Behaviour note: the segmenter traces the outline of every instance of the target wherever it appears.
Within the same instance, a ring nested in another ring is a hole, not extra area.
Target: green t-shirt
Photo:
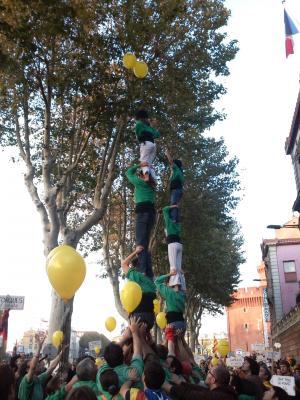
[[[64,400],[67,395],[67,393],[65,389],[65,386],[61,386],[60,388],[53,393],[47,396],[46,399],[47,400]]]
[[[43,395],[43,386],[48,378],[48,374],[49,373],[45,372],[37,376],[34,376],[31,382],[28,382],[27,377],[27,375],[25,375],[21,382],[19,389],[18,395],[18,399],[21,400],[43,400],[44,396]]]
[[[170,212],[171,208],[170,206],[167,206],[163,208],[163,213],[165,224],[166,229],[167,233],[167,236],[174,235],[179,236],[180,238],[181,232],[181,224],[179,221],[178,223],[174,222],[170,216]]]
[[[154,190],[148,183],[144,181],[136,175],[136,171],[141,166],[137,165],[134,165],[127,170],[126,174],[127,178],[134,186],[134,200],[136,204],[144,202],[149,202],[154,204],[155,198],[155,194]]]
[[[155,284],[157,288],[157,289],[166,302],[166,311],[169,312],[179,312],[184,313],[186,301],[186,294],[182,291],[176,291],[173,289],[169,287],[164,283],[167,277],[166,275],[163,275],[155,279]]]
[[[155,139],[160,137],[160,133],[154,128],[147,124],[141,121],[137,121],[135,127],[135,132],[138,140],[140,139],[144,131],[145,132],[151,135],[152,139]]]
[[[176,163],[173,163],[172,168],[172,172],[170,180],[171,183],[178,180],[179,181],[180,181],[183,186],[184,180],[184,176],[182,170],[178,167]]]
[[[137,372],[137,374],[140,379],[139,381],[135,382],[134,387],[136,387],[140,389],[143,389],[142,377],[144,368],[144,364],[141,356],[137,356],[132,358],[130,365],[122,364],[112,369],[117,373],[119,379],[119,383],[121,387],[128,379],[128,375],[131,369],[135,368]],[[110,369],[109,364],[105,363],[98,369],[97,376],[96,380],[98,389],[102,392],[104,391],[100,382],[100,377],[103,372],[108,369]]]
[[[129,281],[131,281],[135,282],[140,285],[141,288],[143,293],[156,293],[156,287],[153,281],[147,276],[139,272],[132,268],[130,268],[127,273],[126,276]]]
[[[80,381],[76,382],[73,386],[73,388],[77,388],[79,387],[86,386],[93,390],[96,395],[100,395],[98,387],[95,381],[91,381],[91,380],[89,381]]]

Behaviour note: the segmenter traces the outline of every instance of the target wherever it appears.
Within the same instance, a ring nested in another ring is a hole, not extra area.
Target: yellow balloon
[[[146,63],[142,61],[137,61],[134,66],[133,70],[134,74],[137,78],[145,78],[148,73],[148,67]]]
[[[166,316],[165,312],[159,312],[156,317],[156,322],[160,329],[164,329],[166,327],[167,323]]]
[[[211,360],[210,364],[214,367],[218,365],[219,361],[220,360],[216,357],[213,357]]]
[[[154,299],[153,301],[154,307],[154,311],[155,315],[159,314],[160,312],[160,301],[158,299]]]
[[[64,336],[62,331],[55,331],[52,336],[52,341],[53,347],[54,345],[57,349],[61,344]]]
[[[58,252],[68,250],[74,250],[74,248],[68,245],[61,245],[52,249],[49,253],[46,259],[46,267],[48,267],[49,262],[51,259],[51,258],[55,256]]]
[[[96,358],[95,363],[98,368],[104,364],[104,361],[100,358]]]
[[[129,313],[130,313],[135,310],[140,303],[142,298],[142,292],[141,288],[138,284],[134,282],[128,281],[124,286],[122,290],[121,289],[120,297],[123,308]]]
[[[123,65],[126,69],[130,69],[134,68],[135,65],[137,60],[135,55],[131,53],[126,53],[123,57]]]
[[[230,349],[228,340],[224,339],[220,340],[218,342],[217,350],[221,357],[224,357],[229,353]]]
[[[64,301],[72,298],[84,280],[86,273],[86,267],[85,262],[81,255],[74,249],[71,246],[63,245],[51,251],[56,250],[50,258],[48,257],[46,261],[46,269],[50,283],[58,294]]]
[[[106,328],[109,332],[113,331],[116,327],[116,321],[114,317],[108,317],[105,322],[105,326]]]
[[[96,354],[99,354],[101,350],[99,346],[95,346],[94,350]]]

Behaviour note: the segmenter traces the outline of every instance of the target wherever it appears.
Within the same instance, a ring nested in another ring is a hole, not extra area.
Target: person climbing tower
[[[186,285],[185,280],[182,269],[182,253],[183,247],[181,241],[181,222],[174,222],[174,221],[171,215],[173,209],[178,207],[178,205],[171,205],[163,208],[163,215],[165,224],[166,238],[168,246],[168,255],[170,267],[170,271],[176,271],[175,275],[170,276],[169,285],[172,286],[176,285],[180,285],[182,291],[186,291]]]
[[[137,246],[137,248],[123,260],[121,262],[121,267],[126,276],[129,281],[135,282],[140,285],[142,292],[142,299],[140,303],[136,309],[131,313],[130,317],[132,316],[136,318],[141,322],[146,323],[149,331],[153,327],[155,319],[154,310],[154,305],[153,301],[156,297],[156,287],[152,279],[140,272],[135,269],[137,259],[136,257],[139,253],[143,251],[143,246]]]
[[[150,184],[146,177],[142,172],[138,172],[138,168],[149,165],[146,163],[141,163],[141,165],[134,165],[127,170],[126,174],[127,178],[134,186],[134,197],[136,218],[135,219],[135,223],[136,245],[144,248],[138,255],[138,263],[137,270],[142,273],[146,274],[148,277],[153,278],[151,254],[148,250],[151,232],[155,221],[155,207],[154,203],[155,199],[155,193],[154,189]]]
[[[169,354],[174,354],[174,337],[179,334],[182,335],[185,333],[186,327],[186,323],[184,317],[185,308],[186,304],[186,296],[185,292],[181,290],[181,286],[179,285],[170,286],[170,278],[176,274],[176,271],[171,271],[169,274],[163,275],[156,278],[154,282],[158,291],[162,298],[164,298],[166,303],[166,312],[167,326],[165,331],[168,344]],[[165,283],[168,279],[168,284]]]
[[[160,134],[155,128],[150,125],[148,113],[146,110],[140,110],[136,113],[135,120],[136,118],[135,132],[140,145],[140,163],[147,163],[142,168],[143,173],[145,178],[145,181],[149,181],[152,185],[156,185],[156,177],[152,164],[156,154],[156,148],[155,139],[159,138]]]
[[[169,162],[172,171],[170,179],[170,205],[178,205],[183,195],[184,174],[183,173],[182,164],[181,160],[173,159],[168,149],[167,149],[165,153]],[[171,211],[171,216],[174,222],[180,222],[180,213],[179,208],[174,207]]]

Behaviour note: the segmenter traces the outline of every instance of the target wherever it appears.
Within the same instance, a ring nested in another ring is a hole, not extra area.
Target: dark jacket
[[[186,383],[181,384],[172,386],[170,394],[172,397],[176,397],[179,400],[237,400],[237,395],[235,391],[229,386],[225,387],[219,387],[215,389],[211,390],[206,389],[197,385],[193,385]]]

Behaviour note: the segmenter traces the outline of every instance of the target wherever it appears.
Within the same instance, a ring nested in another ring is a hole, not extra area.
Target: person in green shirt
[[[143,373],[144,365],[142,357],[142,351],[141,344],[138,332],[139,327],[137,322],[134,317],[130,321],[129,328],[132,337],[133,343],[133,355],[131,360],[130,365],[124,364],[124,357],[123,350],[121,345],[113,342],[106,346],[104,353],[104,358],[106,362],[98,369],[96,381],[99,390],[103,392],[100,378],[103,372],[109,369],[113,369],[117,373],[120,385],[122,385],[128,380],[129,380],[133,369],[136,371],[137,380],[133,386],[138,388],[143,389],[142,377]],[[123,339],[127,341],[127,337]]]
[[[42,337],[36,334],[35,338],[37,343],[37,352],[30,362],[28,366],[28,371],[22,380],[19,387],[18,396],[18,400],[41,400],[44,398],[43,393],[43,387],[50,376],[58,364],[62,356],[63,349],[50,364],[49,368],[45,372],[40,374],[39,367],[39,359],[43,343],[46,337]]]
[[[185,280],[182,269],[182,251],[183,247],[181,241],[181,223],[173,220],[171,213],[174,208],[178,208],[178,205],[171,205],[163,208],[163,215],[165,224],[166,238],[168,246],[168,255],[170,267],[170,271],[176,271],[176,274],[171,276],[169,280],[169,286],[180,285],[182,291],[186,291],[186,285]]]
[[[183,335],[186,329],[186,324],[184,318],[184,314],[186,303],[186,296],[185,292],[181,290],[180,285],[169,286],[165,283],[171,277],[175,275],[177,271],[172,271],[168,274],[155,278],[155,284],[158,291],[161,296],[165,299],[166,307],[166,311],[167,327],[165,331],[166,336],[168,343],[169,354],[173,356],[175,352],[174,343],[174,336],[179,334]]]
[[[139,272],[145,273],[148,277],[153,278],[152,261],[151,254],[148,250],[151,232],[153,228],[155,220],[155,207],[154,203],[155,199],[155,193],[153,189],[146,180],[144,175],[141,173],[137,175],[137,171],[140,166],[138,165],[133,165],[126,171],[126,176],[130,183],[134,184],[134,193],[135,211],[136,215],[135,220],[135,224],[136,244],[143,247],[143,251],[138,254],[138,264],[137,268]]]
[[[156,154],[156,148],[155,139],[160,138],[160,133],[154,128],[150,125],[148,113],[146,110],[140,110],[136,113],[135,120],[136,118],[135,133],[138,141],[140,145],[140,162],[148,164],[142,167],[142,171],[146,181],[150,181],[154,186],[156,183],[156,178],[155,173],[152,167],[152,164]]]
[[[100,393],[96,383],[97,368],[95,363],[90,357],[86,357],[77,364],[76,370],[76,374],[78,378],[78,380],[73,386],[73,388],[79,388],[77,387],[87,386],[93,390],[96,395],[99,395]]]
[[[168,149],[166,153],[171,169],[170,186],[170,205],[178,205],[183,195],[183,190],[184,178],[181,160],[177,160],[172,158]],[[171,210],[171,216],[174,222],[180,222],[180,213],[179,208],[175,208]]]
[[[156,297],[156,287],[152,279],[140,272],[135,269],[133,265],[136,265],[137,258],[134,258],[143,250],[143,246],[138,246],[132,253],[127,256],[127,258],[121,261],[121,265],[122,269],[126,276],[129,281],[135,282],[141,287],[142,293],[142,298],[140,303],[134,311],[130,315],[130,317],[133,316],[138,319],[140,323],[143,322],[147,324],[148,329],[149,333],[154,324],[155,319],[154,310],[154,304],[153,302]],[[133,266],[130,267],[130,262]]]

